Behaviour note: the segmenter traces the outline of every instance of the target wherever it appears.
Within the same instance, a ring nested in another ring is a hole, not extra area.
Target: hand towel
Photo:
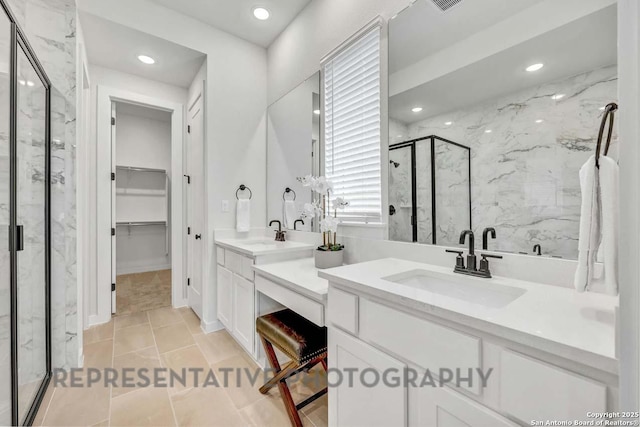
[[[295,204],[293,200],[285,200],[283,204],[283,216],[286,229],[294,229],[295,222],[298,218],[297,210]]]
[[[600,167],[599,171],[601,221],[602,242],[603,256],[603,266],[604,266],[602,279],[606,292],[611,295],[618,295],[618,237],[619,227],[618,223],[619,205],[619,167],[617,163],[613,158],[605,156],[601,156],[599,160]]]
[[[581,210],[578,247],[579,251],[578,258],[578,266],[575,274],[574,285],[578,292],[585,292],[590,286],[593,280],[594,268],[596,258],[601,239],[600,225],[601,223],[600,208],[599,185],[599,174],[595,165],[595,156],[592,155],[581,168],[579,174],[582,199]]]
[[[236,228],[237,232],[246,232],[250,231],[250,221],[251,207],[249,199],[241,199],[237,201],[236,224]]]

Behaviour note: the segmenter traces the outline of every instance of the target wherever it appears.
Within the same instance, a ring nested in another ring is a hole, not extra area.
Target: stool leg
[[[288,387],[285,379],[278,381],[278,387],[282,398],[284,402],[285,408],[292,424],[295,427],[302,427],[302,422]],[[261,337],[261,340],[265,349],[266,355],[272,368],[277,371],[276,375],[281,374],[282,372],[276,355],[270,342]]]

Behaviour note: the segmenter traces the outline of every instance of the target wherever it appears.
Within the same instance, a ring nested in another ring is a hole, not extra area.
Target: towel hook
[[[284,198],[282,199],[286,201],[286,194],[293,193],[293,201],[295,201],[297,197],[295,191],[288,187],[287,187],[284,192],[282,197]]]
[[[609,126],[607,135],[607,139],[604,150],[604,156],[607,156],[609,150],[612,137],[614,122],[614,116],[619,106],[613,102],[606,105],[600,127],[598,137],[596,149],[595,160],[596,167],[600,168],[599,161],[601,148],[604,130],[608,120]]]
[[[248,190],[250,194],[249,195],[249,201],[252,197],[252,193],[251,189],[243,184],[241,184],[237,190],[236,193],[236,199],[240,200],[238,196],[238,192]]]

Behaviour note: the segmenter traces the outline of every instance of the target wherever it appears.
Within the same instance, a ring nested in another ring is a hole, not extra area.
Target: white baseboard
[[[218,331],[224,329],[224,328],[223,324],[218,320],[213,321],[215,322],[207,322],[203,320],[201,320],[201,322],[200,326],[204,333],[206,334]]]
[[[88,323],[89,324],[85,325],[85,330],[93,326],[96,326],[101,324],[108,323],[111,319],[111,313],[109,313],[109,317],[106,319],[102,319],[97,315],[90,315],[88,318]]]

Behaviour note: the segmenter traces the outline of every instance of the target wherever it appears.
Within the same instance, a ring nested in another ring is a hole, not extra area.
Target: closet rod
[[[130,171],[143,172],[162,173],[167,174],[166,170],[162,169],[157,169],[140,167],[120,166],[116,166],[117,171],[118,170],[123,170]]]

